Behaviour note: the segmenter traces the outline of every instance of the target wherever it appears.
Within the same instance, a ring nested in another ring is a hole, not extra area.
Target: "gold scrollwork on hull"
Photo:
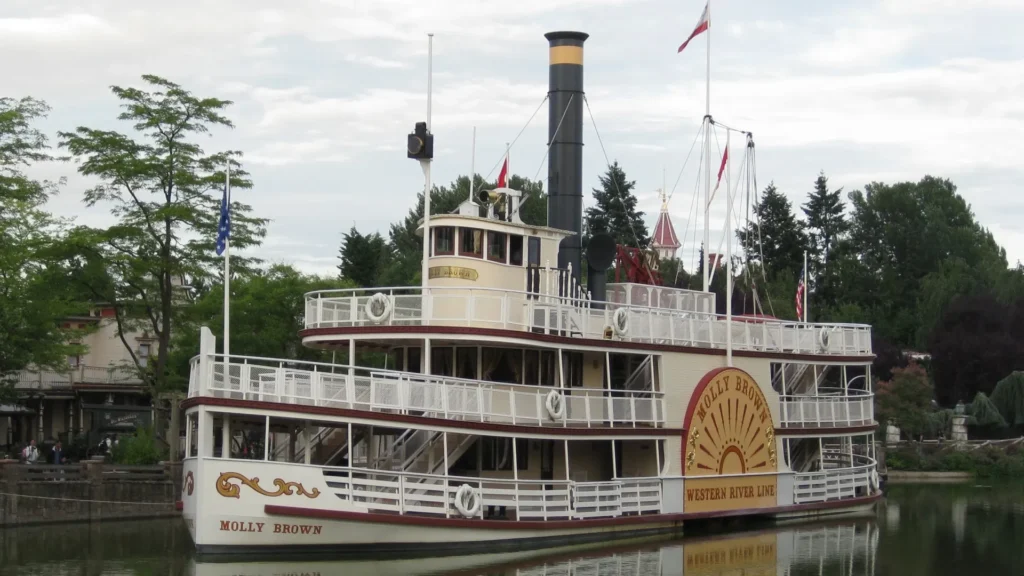
[[[232,472],[222,472],[216,482],[216,490],[222,497],[239,498],[242,484],[247,486],[260,494],[270,497],[288,496],[298,494],[314,500],[321,494],[315,486],[311,491],[307,491],[302,484],[295,482],[288,482],[280,478],[276,478],[273,483],[276,488],[273,492],[265,490],[260,486],[258,477],[248,478],[238,473]],[[233,484],[230,480],[237,480],[240,484]]]

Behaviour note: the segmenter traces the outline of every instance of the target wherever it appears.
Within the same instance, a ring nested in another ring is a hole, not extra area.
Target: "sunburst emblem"
[[[774,426],[765,398],[753,378],[741,370],[731,368],[712,372],[697,392],[687,424],[687,444],[685,454],[686,475],[712,475],[774,472],[777,468]]]

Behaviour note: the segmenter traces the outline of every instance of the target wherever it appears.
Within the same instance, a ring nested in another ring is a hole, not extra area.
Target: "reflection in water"
[[[937,486],[894,486],[880,506],[878,523],[873,518],[805,524],[729,534],[697,535],[692,527],[684,540],[660,540],[547,551],[450,558],[348,562],[298,562],[294,561],[213,563],[193,560],[191,540],[179,519],[80,525],[66,525],[0,530],[0,576],[368,576],[429,575],[460,576],[880,576],[951,576],[1023,573],[1024,554],[1024,484],[989,488],[941,485]]]
[[[802,526],[655,542],[599,548],[585,552],[578,550],[545,555],[539,559],[525,559],[522,554],[507,554],[505,560],[496,556],[384,562],[333,562],[300,563],[288,562],[253,563],[196,563],[196,576],[277,576],[297,574],[313,576],[427,574],[473,576],[768,576],[812,573],[794,571],[803,566],[814,567],[814,573],[835,576],[868,576],[873,573],[878,542],[878,532],[873,519]]]

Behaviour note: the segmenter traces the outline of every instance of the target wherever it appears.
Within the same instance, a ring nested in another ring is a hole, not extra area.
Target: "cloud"
[[[182,84],[196,94],[234,100],[229,114],[238,128],[201,141],[205,150],[243,149],[256,187],[245,193],[258,214],[273,215],[270,236],[292,244],[266,244],[265,250],[309,270],[331,268],[340,234],[358,220],[360,230],[382,230],[406,213],[423,181],[418,165],[404,158],[404,135],[425,118],[426,32],[435,32],[433,121],[437,151],[433,182],[446,183],[469,170],[471,133],[477,127],[476,170],[484,174],[501,159],[505,145],[523,131],[511,154],[515,172],[544,179],[548,122],[546,106],[526,125],[547,93],[547,30],[580,29],[589,33],[585,93],[602,138],[598,143],[590,113],[584,110],[584,201],[606,165],[602,148],[636,180],[641,205],[652,225],[660,204],[651,191],[661,186],[665,167],[671,189],[704,115],[704,42],[679,55],[674,50],[698,17],[700,6],[668,0],[523,0],[512,3],[452,1],[258,0],[186,1],[141,5],[130,1],[6,0],[0,33],[5,59],[0,95],[43,97],[54,109],[44,126],[48,132],[80,125],[126,130],[108,86],[138,84],[141,73],[155,73]],[[1024,123],[1024,44],[1014,36],[991,31],[1019,28],[1024,3],[1017,0],[901,0],[767,5],[749,0],[716,4],[715,19],[724,24],[713,38],[712,111],[718,121],[755,132],[760,185],[772,179],[798,203],[821,168],[836,187],[856,188],[871,180],[917,179],[926,173],[950,177],[1014,258],[1024,258],[1024,239],[1014,232],[1021,211],[1007,199],[1024,176],[1016,135]],[[700,153],[699,144],[679,181],[671,209],[680,235],[687,224]],[[63,213],[93,218],[76,197],[85,181],[76,175],[54,206]],[[718,246],[725,205],[712,207],[712,245]],[[64,164],[53,170],[68,175],[74,169]]]

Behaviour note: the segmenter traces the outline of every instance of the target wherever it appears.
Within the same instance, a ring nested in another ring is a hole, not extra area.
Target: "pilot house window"
[[[455,248],[455,229],[452,227],[438,227],[433,230],[434,236],[434,255],[449,255],[454,254]]]
[[[465,256],[482,257],[483,245],[483,231],[466,228],[459,228],[460,241],[459,254]]]
[[[509,255],[510,259],[509,264],[517,266],[522,266],[523,262],[523,236],[517,235],[509,235]]]
[[[494,261],[504,263],[506,262],[506,234],[498,232],[488,232],[488,259]]]

